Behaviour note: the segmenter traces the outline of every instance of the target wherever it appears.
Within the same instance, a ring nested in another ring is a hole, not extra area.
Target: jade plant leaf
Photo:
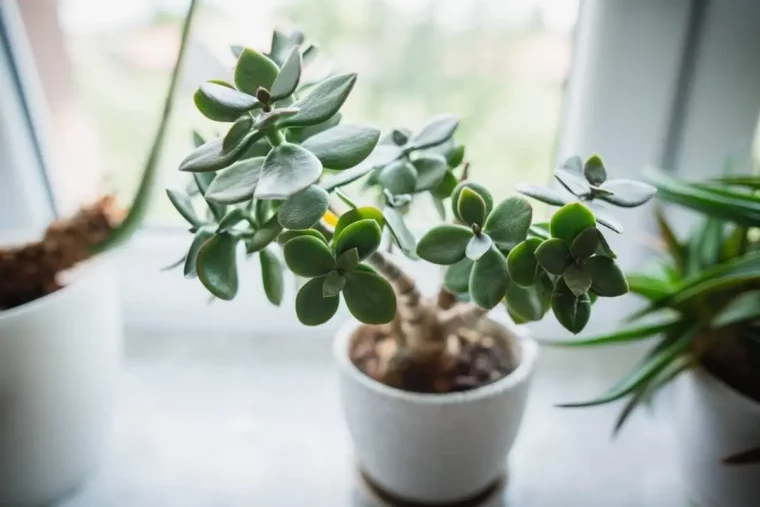
[[[602,210],[598,209],[595,210],[596,218],[598,223],[619,234],[622,234],[624,230],[623,226],[614,218],[610,216]]]
[[[267,57],[259,52],[249,48],[245,48],[239,55],[235,69],[234,76],[234,81],[237,88],[241,91],[249,94],[255,96],[258,88],[262,87],[266,89],[270,89],[278,74],[279,70],[276,64]]]
[[[466,257],[474,261],[477,261],[481,257],[492,247],[493,243],[490,237],[486,233],[482,233],[479,235],[473,235],[466,247],[465,252]]]
[[[585,270],[573,265],[568,266],[563,274],[563,278],[568,287],[576,296],[580,296],[586,293],[590,289],[592,282],[591,277]]]
[[[353,182],[361,178],[372,171],[374,168],[370,165],[361,164],[349,169],[341,171],[325,178],[319,182],[319,186],[329,192],[331,192],[338,188]]]
[[[278,218],[280,223],[284,228],[300,230],[301,229],[308,229],[318,222],[328,209],[328,202],[329,196],[327,192],[318,186],[312,185],[297,193],[292,195],[281,204],[278,210]]]
[[[451,196],[452,193],[456,187],[458,182],[456,177],[451,170],[447,170],[444,175],[441,181],[435,188],[431,190],[433,196],[439,199],[445,199]]]
[[[458,216],[461,221],[470,226],[474,224],[481,226],[484,224],[486,216],[486,204],[484,199],[476,192],[469,188],[465,187],[459,193],[457,205]]]
[[[462,191],[466,188],[473,190],[484,200],[486,209],[486,214],[490,213],[493,208],[493,199],[489,191],[483,186],[477,183],[470,181],[463,181],[456,186],[451,194],[452,200],[452,210],[454,215],[458,220],[463,221],[459,214],[458,207],[459,198]]]
[[[382,277],[372,272],[357,270],[345,275],[346,282],[342,292],[349,310],[356,319],[366,324],[383,324],[393,320],[396,313],[396,299],[391,285]]]
[[[584,163],[580,156],[576,155],[568,158],[560,165],[560,169],[574,174],[581,175],[583,174],[583,167]]]
[[[376,208],[367,206],[352,209],[342,214],[338,220],[334,230],[334,237],[339,237],[344,229],[348,226],[360,220],[369,219],[375,220],[381,228],[384,226],[385,220],[381,211]]]
[[[282,231],[282,227],[279,223],[277,216],[273,216],[256,230],[252,238],[247,242],[246,249],[248,253],[258,252],[275,240]]]
[[[598,155],[592,155],[585,163],[583,167],[583,173],[589,183],[593,185],[598,186],[605,182],[607,178],[607,174],[603,163],[601,159]]]
[[[194,102],[197,108],[203,115],[212,120],[223,122],[229,122],[234,121],[246,112],[259,108],[263,105],[254,97],[245,93],[240,92],[227,83],[215,82],[208,82],[201,85],[194,95]]]
[[[300,51],[297,47],[294,47],[285,61],[275,79],[271,87],[270,92],[271,102],[275,102],[289,97],[296,89],[301,76],[302,64],[302,59]]]
[[[552,189],[531,184],[519,184],[517,187],[517,191],[527,196],[535,199],[541,202],[554,206],[563,206],[569,202],[564,196]]]
[[[579,196],[583,196],[587,195],[591,192],[591,188],[588,182],[573,173],[560,169],[554,172],[555,178],[561,183],[564,188],[574,195]]]
[[[601,199],[617,206],[629,208],[640,206],[650,200],[656,192],[655,187],[639,181],[623,179],[614,179],[603,183],[600,188],[608,191],[612,194],[599,196]]]
[[[416,186],[415,191],[418,192],[426,190],[432,190],[438,187],[443,180],[448,170],[448,166],[443,156],[434,154],[427,154],[420,156],[414,160],[412,162],[417,172]],[[449,193],[444,197],[448,197]]]
[[[461,260],[447,267],[445,272],[444,281],[444,285],[447,289],[456,294],[469,292],[469,282],[474,264],[474,262],[466,257]]]
[[[335,240],[335,251],[338,256],[347,251],[355,248],[359,255],[361,261],[370,255],[379,247],[382,236],[381,229],[377,221],[370,219],[363,219],[346,226]]]
[[[492,248],[477,260],[474,263],[469,283],[469,292],[474,303],[483,308],[490,309],[494,307],[502,300],[505,295],[509,281],[509,275],[506,261],[502,255],[496,249]]]
[[[552,237],[561,239],[569,245],[582,231],[589,227],[593,227],[597,224],[594,214],[587,207],[580,203],[572,203],[564,206],[555,212],[550,221],[550,232]]]
[[[254,198],[267,200],[278,199],[284,199],[303,190],[318,180],[322,172],[322,166],[318,158],[307,150],[298,145],[288,143],[284,143],[275,147],[267,156],[264,162],[259,180],[254,193]]]
[[[535,256],[541,267],[549,273],[555,275],[561,275],[572,261],[570,250],[565,242],[557,238],[553,238],[544,241],[535,249]]]
[[[323,283],[322,287],[323,291],[323,297],[327,298],[337,296],[341,291],[345,285],[345,278],[342,274],[335,270],[331,270],[323,279]]]
[[[503,249],[511,249],[526,238],[531,224],[533,211],[529,202],[525,199],[521,197],[511,197],[503,201],[491,211],[485,223],[484,229],[491,237],[498,246]]]
[[[379,130],[365,125],[357,124],[341,124],[317,134],[304,141],[301,145],[315,155],[326,168],[341,170],[350,168],[355,166],[364,160],[370,155],[377,144],[380,134]]]
[[[243,202],[252,199],[254,190],[259,179],[265,157],[257,157],[239,161],[218,173],[216,177],[212,180],[205,194],[206,199],[213,202],[224,204],[231,204]]]
[[[284,284],[282,268],[276,255],[268,249],[264,249],[259,252],[259,257],[261,268],[263,287],[268,300],[274,305],[279,306],[282,301],[284,289]]]
[[[213,236],[203,243],[198,253],[196,261],[196,270],[198,277],[205,287],[215,296],[220,299],[227,300],[233,299],[238,290],[238,278],[236,258],[236,248],[239,238],[229,233],[225,232]]]
[[[241,222],[248,219],[248,213],[244,209],[240,208],[233,208],[222,217],[218,224],[216,231],[217,234],[227,230],[231,230],[235,226]]]
[[[318,231],[314,229],[307,229],[305,230],[290,230],[284,231],[277,236],[277,241],[280,245],[284,245],[286,243],[290,240],[297,237],[304,236],[310,236],[314,237],[327,244],[326,238]]]
[[[383,211],[386,223],[397,245],[408,258],[417,259],[416,248],[416,239],[407,226],[401,214],[395,209],[387,206]]]
[[[573,257],[577,259],[581,259],[591,257],[597,250],[600,244],[600,234],[596,227],[588,227],[577,235],[570,245],[570,252]]]
[[[240,158],[247,149],[264,136],[262,132],[251,132],[235,147],[230,150],[225,152],[223,148],[224,138],[217,138],[202,145],[190,153],[180,164],[179,171],[200,172],[215,171],[227,167]]]
[[[459,123],[459,118],[455,115],[448,114],[435,117],[408,141],[416,149],[423,149],[438,145],[446,141],[451,138]]]
[[[614,297],[622,295],[628,292],[628,284],[623,273],[613,259],[605,256],[595,256],[587,259],[583,269],[590,275],[592,282],[591,286],[593,291],[600,296],[607,297]]]
[[[228,153],[236,148],[243,140],[250,131],[253,125],[253,119],[249,116],[242,116],[234,123],[225,136],[223,140],[222,149],[222,153]]]
[[[310,278],[325,275],[334,268],[336,263],[332,253],[327,245],[313,236],[305,235],[289,240],[283,247],[283,254],[288,267],[295,275]]]
[[[415,191],[417,183],[417,172],[414,166],[406,160],[398,160],[384,167],[380,173],[379,180],[385,189],[389,190],[393,194],[409,194]]]
[[[469,228],[458,225],[453,225],[445,224],[430,229],[419,241],[417,247],[417,255],[421,258],[432,263],[442,265],[450,265],[456,263],[464,258],[467,245],[474,234]]]
[[[202,224],[202,220],[196,214],[189,196],[183,192],[167,189],[167,195],[170,201],[183,218],[194,227],[197,227]]]
[[[452,168],[456,168],[463,162],[465,153],[465,145],[457,145],[446,153],[445,157],[448,166]]]
[[[209,225],[205,226],[201,226],[196,232],[185,259],[184,266],[184,276],[187,278],[194,278],[196,275],[196,264],[198,253],[205,242],[214,235],[214,227]]]
[[[299,108],[299,112],[283,121],[279,127],[298,127],[318,124],[327,120],[336,114],[348,96],[356,81],[356,74],[340,74],[329,77],[314,87],[307,96],[297,101],[293,106]]]
[[[324,276],[322,277],[314,278],[305,283],[300,289],[297,295],[295,304],[297,317],[302,324],[309,326],[318,326],[328,321],[337,311],[339,304],[339,297],[323,297],[323,290]]]
[[[337,258],[336,265],[336,269],[344,273],[354,271],[359,263],[359,253],[357,248],[352,248],[352,249],[345,251]]]
[[[579,333],[585,326],[589,320],[591,309],[591,302],[588,293],[578,297],[572,292],[563,279],[559,278],[557,281],[552,297],[552,309],[554,314],[557,319],[566,329],[575,334]]]
[[[512,280],[518,285],[524,287],[530,287],[534,285],[539,274],[539,266],[535,251],[542,244],[542,240],[538,238],[531,238],[523,241],[513,248],[509,253],[507,260],[509,274]]]
[[[513,283],[508,286],[505,297],[505,301],[511,314],[515,314],[523,320],[527,322],[540,320],[545,314],[545,309],[543,300],[540,292],[540,288],[536,286],[526,287],[521,286],[516,283]]]

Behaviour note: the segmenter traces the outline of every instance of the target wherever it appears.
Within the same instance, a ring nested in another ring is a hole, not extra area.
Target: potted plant
[[[632,323],[647,317],[651,320],[608,335],[559,343],[575,347],[606,345],[656,338],[654,345],[639,365],[603,396],[587,402],[565,404],[566,407],[584,407],[628,399],[614,428],[617,432],[634,409],[676,379],[674,411],[681,466],[688,491],[701,506],[747,507],[756,505],[760,496],[760,373],[760,334],[757,327],[760,316],[760,253],[756,231],[760,223],[760,200],[755,193],[760,187],[760,176],[727,176],[700,183],[685,182],[654,169],[647,169],[648,180],[657,188],[659,199],[699,212],[703,217],[686,239],[680,239],[659,207],[656,216],[665,255],[654,273],[628,275],[630,291],[647,299],[647,305],[629,318]]]
[[[195,5],[191,2],[157,134],[147,160],[136,196],[127,213],[109,195],[82,209],[72,217],[54,221],[39,239],[30,242],[33,230],[1,234],[0,247],[0,505],[16,507],[48,504],[83,482],[95,467],[104,446],[120,353],[122,328],[116,278],[110,266],[109,253],[127,241],[143,219],[156,182],[157,163],[171,110]]]
[[[294,302],[298,320],[309,327],[325,323],[336,313],[342,298],[355,320],[343,326],[334,342],[343,406],[360,467],[372,483],[397,498],[428,503],[454,502],[476,496],[500,478],[520,424],[538,349],[513,323],[500,324],[485,315],[501,303],[517,323],[538,320],[549,310],[574,334],[584,328],[595,296],[616,297],[629,288],[597,223],[621,232],[614,220],[597,215],[581,202],[567,202],[553,190],[524,185],[525,194],[562,206],[547,223],[532,223],[532,205],[522,196],[496,202],[485,187],[468,179],[463,147],[453,140],[459,122],[455,115],[436,116],[417,131],[400,128],[383,135],[371,126],[342,123],[339,110],[356,82],[356,74],[339,74],[302,85],[302,66],[315,53],[299,33],[289,36],[275,31],[269,53],[235,47],[234,83],[216,80],[201,84],[193,99],[207,118],[230,125],[223,136],[200,144],[180,163],[180,170],[193,173],[195,190],[207,201],[206,218],[200,218],[187,193],[169,189],[169,198],[194,233],[184,263],[184,275],[197,278],[217,299],[232,300],[238,291],[237,256],[239,247],[260,260],[264,292],[274,305],[282,303],[285,267],[302,281]],[[633,181],[608,181],[602,160],[594,155],[584,163],[575,156],[558,172],[561,182],[574,188],[582,180],[581,200],[602,199],[614,205],[635,206],[650,198],[655,189]],[[443,287],[435,300],[423,297],[415,281],[380,244],[385,243],[404,256],[446,266]],[[433,198],[444,223],[428,229],[418,241],[405,222],[406,212],[421,198]],[[346,193],[345,186],[360,180],[379,206],[362,206]]]

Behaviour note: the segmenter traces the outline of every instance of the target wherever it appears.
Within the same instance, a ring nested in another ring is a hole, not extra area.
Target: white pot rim
[[[693,374],[706,390],[712,395],[716,397],[728,397],[732,403],[739,404],[745,410],[752,412],[753,414],[760,415],[760,403],[746,395],[729,385],[713,374],[700,364],[696,364],[691,370]]]
[[[517,330],[514,325],[510,326],[494,321],[498,325],[502,327],[516,339],[516,343],[520,346],[520,363],[510,374],[497,381],[478,388],[462,392],[439,394],[411,392],[385,385],[373,379],[360,370],[349,358],[349,345],[354,331],[363,324],[355,320],[351,319],[339,328],[334,341],[334,355],[341,368],[347,372],[358,382],[379,394],[399,400],[417,404],[434,405],[448,405],[464,403],[491,397],[514,387],[524,382],[534,369],[538,354],[539,347],[535,341]]]

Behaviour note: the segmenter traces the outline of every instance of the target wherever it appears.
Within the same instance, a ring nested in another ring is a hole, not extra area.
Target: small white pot
[[[492,384],[467,392],[444,394],[419,394],[396,389],[377,382],[360,371],[349,358],[349,349],[353,335],[359,324],[351,321],[341,329],[336,336],[334,352],[339,368],[342,405],[360,469],[380,488],[398,498],[408,501],[428,503],[446,503],[464,500],[479,494],[497,481],[505,472],[507,455],[517,435],[525,408],[530,383],[538,353],[536,342],[520,335],[514,326],[505,330],[519,339],[519,366],[508,376]]]
[[[0,503],[3,507],[38,506],[59,498],[83,482],[94,469],[103,448],[120,351],[122,331],[116,279],[111,266],[102,258],[77,269],[69,285],[49,295],[19,307],[0,312]]]
[[[748,398],[726,385],[702,368],[694,368],[681,375],[676,384],[675,409],[675,430],[681,467],[685,486],[692,498],[702,507],[757,507],[760,503],[760,464],[726,466],[721,462],[724,458],[760,446],[760,404]]]

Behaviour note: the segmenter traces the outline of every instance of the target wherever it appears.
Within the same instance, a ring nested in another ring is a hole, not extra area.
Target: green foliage
[[[392,321],[396,313],[396,300],[393,289],[386,280],[374,272],[362,270],[356,270],[346,274],[345,285],[343,293],[347,306],[352,315],[359,321],[370,324],[380,324]]]
[[[301,287],[296,297],[295,305],[297,317],[302,324],[309,326],[318,326],[328,321],[336,312],[339,306],[340,299],[336,296],[330,297],[324,297],[323,290],[323,286],[326,276],[322,276],[308,281]]]
[[[252,96],[256,96],[259,88],[270,89],[278,76],[279,70],[276,64],[264,55],[250,48],[245,48],[238,57],[234,73],[234,79],[235,85],[239,90]]]
[[[462,260],[465,256],[465,252],[470,239],[474,237],[473,232],[468,228],[457,225],[440,225],[429,230],[419,241],[417,248],[417,254],[421,258],[427,261],[435,264],[448,265],[454,264]]]
[[[298,113],[283,120],[278,127],[300,127],[316,125],[329,119],[336,114],[350,93],[356,81],[356,74],[340,74],[328,78],[317,85],[303,98],[294,103],[293,107],[298,109]]]
[[[484,199],[476,192],[469,188],[463,188],[459,195],[457,202],[457,215],[464,224],[470,226],[476,225],[482,227],[486,217],[486,204]]]
[[[543,242],[538,238],[530,238],[518,244],[515,248],[511,250],[507,258],[507,262],[510,278],[518,285],[522,287],[532,287],[536,282],[537,278],[540,274],[538,261],[535,253],[537,249]]]
[[[204,242],[197,255],[196,264],[196,270],[198,278],[209,291],[218,298],[225,300],[232,300],[238,291],[238,279],[236,259],[236,249],[239,238],[227,231],[214,235]]]
[[[500,252],[492,248],[478,259],[474,263],[469,282],[469,292],[474,303],[483,308],[490,309],[496,306],[502,299],[505,295],[509,282],[509,278],[506,260]]]
[[[305,140],[302,146],[315,155],[326,168],[342,170],[353,167],[367,158],[376,146],[380,133],[377,129],[363,125],[353,124],[346,124],[336,126],[315,135]]]
[[[309,229],[318,222],[327,210],[329,196],[327,192],[318,186],[312,185],[305,189],[287,198],[280,206],[277,214],[279,222],[284,228],[296,230]]]
[[[283,247],[283,254],[288,267],[295,275],[310,278],[325,275],[335,267],[336,263],[333,254],[327,245],[318,239],[312,236],[305,235],[289,240]]]
[[[573,240],[582,232],[589,227],[595,227],[596,221],[594,214],[585,206],[579,203],[572,203],[564,206],[557,211],[552,217],[550,223],[550,232],[552,237],[560,239],[568,244],[572,244]]]
[[[334,244],[335,251],[338,256],[352,249],[356,249],[360,260],[365,259],[377,249],[381,241],[381,228],[376,220],[370,219],[362,219],[348,225],[342,231],[336,238]]]

